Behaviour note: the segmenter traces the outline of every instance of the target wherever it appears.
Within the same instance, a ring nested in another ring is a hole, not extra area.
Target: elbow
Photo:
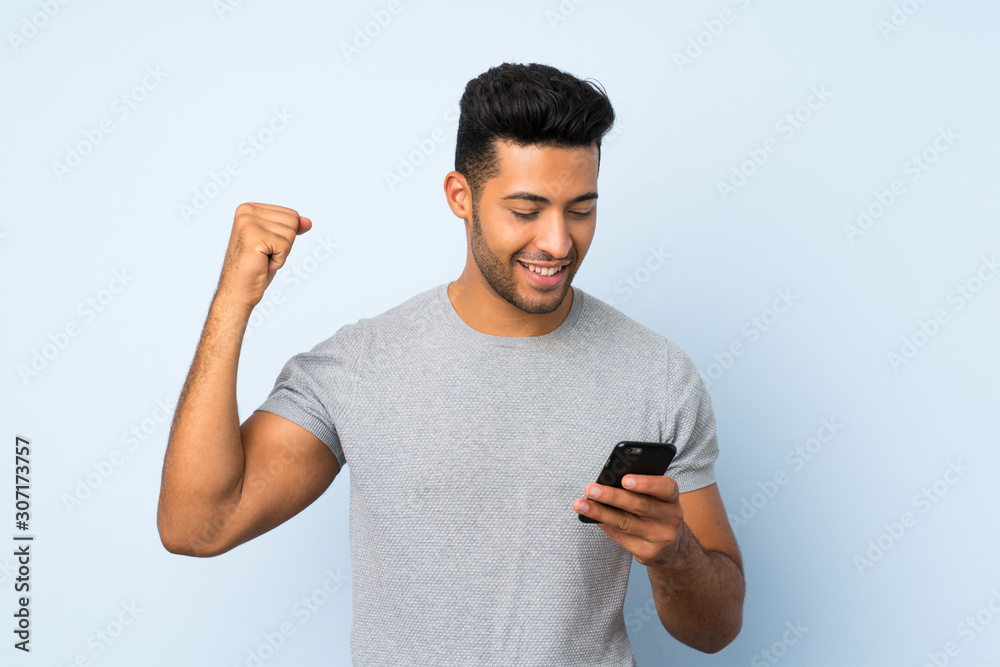
[[[710,640],[695,648],[704,653],[709,654],[714,654],[719,652],[731,644],[737,637],[742,629],[742,614],[740,614],[733,625],[724,632],[721,632]]]
[[[743,611],[745,600],[745,581],[743,577],[742,566],[739,562],[735,562],[740,571],[738,584],[733,591],[734,595],[729,601],[724,611],[719,617],[719,621],[711,638],[707,638],[702,647],[697,647],[700,651],[710,654],[717,653],[730,645],[738,636],[742,630],[743,618]]]
[[[161,543],[166,550],[172,554],[203,558],[213,557],[222,553],[222,551],[203,544],[199,544],[193,541],[186,541],[181,537],[174,534],[160,532],[160,539]]]
[[[228,550],[217,543],[197,537],[192,531],[177,528],[164,519],[162,513],[157,516],[157,529],[161,545],[170,553],[180,555],[202,558],[214,557]]]
[[[699,650],[707,654],[714,654],[719,652],[730,645],[740,633],[738,629],[737,632],[720,641]]]

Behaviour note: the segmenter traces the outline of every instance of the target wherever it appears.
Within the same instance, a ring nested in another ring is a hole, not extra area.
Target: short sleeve
[[[269,395],[257,410],[270,412],[285,418],[305,428],[325,443],[335,455],[342,468],[347,462],[336,424],[349,406],[357,383],[359,362],[362,352],[364,336],[362,322],[343,326],[332,336],[313,347],[310,351],[295,354],[283,366]]]
[[[681,493],[708,486],[716,481],[714,463],[718,456],[718,447],[715,418],[710,396],[697,368],[688,356],[675,344],[668,340],[667,365],[666,429],[667,442],[671,442],[677,447],[677,453],[666,474],[675,479]]]

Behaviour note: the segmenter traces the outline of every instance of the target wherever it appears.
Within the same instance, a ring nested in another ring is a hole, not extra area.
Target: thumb
[[[312,228],[312,221],[307,217],[299,216],[299,225],[296,234],[301,234],[308,231]]]

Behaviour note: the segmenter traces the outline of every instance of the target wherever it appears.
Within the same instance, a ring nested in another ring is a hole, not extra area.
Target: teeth
[[[562,266],[556,267],[551,267],[547,268],[521,262],[525,266],[530,270],[543,276],[552,276],[563,268]]]

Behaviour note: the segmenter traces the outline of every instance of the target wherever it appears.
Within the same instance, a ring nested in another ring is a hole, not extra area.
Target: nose
[[[564,214],[560,211],[553,210],[550,215],[538,220],[538,233],[535,238],[535,244],[539,251],[547,253],[554,259],[558,260],[567,258],[572,248],[572,242]]]

